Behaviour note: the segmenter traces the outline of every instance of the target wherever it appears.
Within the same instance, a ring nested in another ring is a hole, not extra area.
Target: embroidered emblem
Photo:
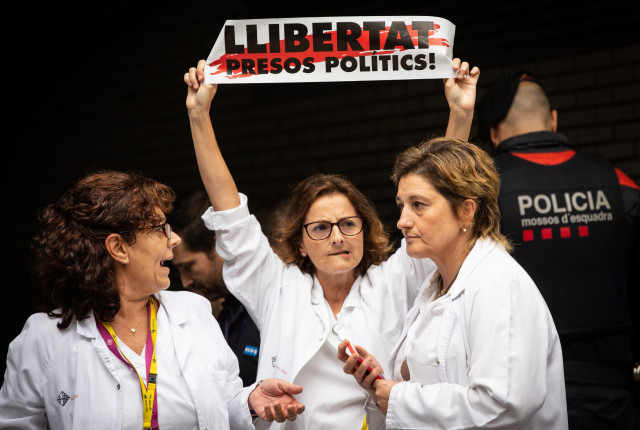
[[[243,353],[245,355],[251,356],[253,357],[257,357],[258,353],[258,347],[249,345],[246,345],[244,350]],[[273,362],[273,357],[272,360]]]
[[[273,356],[271,357],[272,361],[272,367],[276,368],[277,369],[282,373],[286,375],[287,373],[287,371],[283,369],[282,369],[276,364],[277,356]]]
[[[62,392],[58,395],[57,400],[60,405],[63,406],[67,403],[70,398],[64,391],[60,391]]]

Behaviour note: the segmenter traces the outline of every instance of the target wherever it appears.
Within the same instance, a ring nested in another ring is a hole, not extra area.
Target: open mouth
[[[168,258],[170,259],[161,260],[160,265],[163,267],[167,267],[168,269],[169,265],[169,261],[170,262],[172,258]]]
[[[350,253],[349,251],[345,250],[344,251],[340,251],[335,253],[329,254],[332,255],[349,255]]]

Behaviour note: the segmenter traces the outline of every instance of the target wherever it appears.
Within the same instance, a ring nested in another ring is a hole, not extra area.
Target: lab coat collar
[[[116,381],[120,382],[118,374],[115,366],[113,354],[108,349],[96,326],[96,319],[94,314],[92,311],[87,318],[76,322],[76,330],[79,335],[93,340],[93,345],[97,354],[102,360],[105,366]]]
[[[464,261],[460,269],[459,273],[449,291],[451,300],[456,299],[459,295],[463,293],[468,284],[467,280],[471,275],[477,266],[479,266],[482,262],[499,244],[490,238],[480,238],[475,243],[471,251]]]
[[[312,305],[318,305],[324,302],[324,293],[322,287],[319,282],[319,281],[315,275],[313,275],[313,281],[311,291],[311,301]]]
[[[184,367],[192,346],[195,340],[194,336],[195,330],[188,330],[190,315],[189,311],[182,306],[180,302],[162,299],[170,293],[160,291],[156,296],[160,303],[165,309],[169,321],[172,338],[180,367],[184,372]]]
[[[192,330],[185,329],[190,317],[188,310],[183,307],[180,302],[169,300],[162,300],[169,293],[160,292],[154,296],[159,310],[162,305],[165,309],[170,325],[171,333],[177,357],[180,365],[183,370],[192,345],[195,339]],[[104,344],[96,326],[96,320],[92,312],[89,317],[77,322],[77,331],[79,335],[89,338],[96,339],[95,344],[98,352],[105,360],[110,371],[115,374],[115,369],[110,363],[110,353]]]
[[[355,279],[343,304],[342,309],[349,308],[358,308],[362,306],[362,298],[360,290],[362,276],[360,275]],[[311,290],[311,303],[314,305],[324,304],[325,300],[323,289],[316,276],[313,276],[313,282]]]
[[[362,276],[358,276],[355,280],[351,287],[350,291],[343,304],[342,309],[351,308],[358,308],[362,306],[361,285]]]
[[[88,317],[82,320],[76,322],[76,330],[78,334],[84,337],[89,338],[100,338],[99,333],[97,329],[95,316],[91,312]]]
[[[323,289],[316,276],[313,276],[313,283],[311,289],[311,298],[312,308],[317,318],[322,322],[323,328],[323,332],[327,332],[332,325],[330,312],[326,299],[325,300]],[[362,299],[360,291],[360,285],[362,277],[358,276],[352,285],[348,295],[343,303],[340,313],[362,306]]]

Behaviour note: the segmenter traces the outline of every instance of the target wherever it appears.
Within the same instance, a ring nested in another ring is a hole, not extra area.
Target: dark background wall
[[[559,128],[581,149],[603,154],[636,181],[640,181],[640,48],[631,1],[587,2],[550,1],[522,2],[464,0],[440,3],[371,1],[306,3],[292,7],[246,0],[215,2],[165,5],[150,1],[101,3],[103,10],[96,10],[93,2],[45,6],[29,4],[3,6],[3,102],[2,213],[3,262],[1,308],[0,375],[4,373],[7,344],[19,333],[28,315],[36,309],[39,291],[28,276],[30,239],[35,234],[37,213],[60,196],[78,178],[98,168],[138,171],[171,185],[180,196],[200,186],[184,105],[186,91],[181,75],[200,58],[206,58],[226,19],[311,16],[427,15],[445,17],[456,25],[454,54],[481,68],[480,95],[505,67],[515,64],[526,65],[542,79],[559,114]],[[444,131],[448,113],[440,80],[415,80],[392,82],[226,85],[220,87],[211,113],[224,154],[241,190],[249,196],[252,209],[266,208],[284,198],[292,185],[313,172],[345,173],[374,203],[396,239],[394,189],[388,178],[395,154],[409,145]]]

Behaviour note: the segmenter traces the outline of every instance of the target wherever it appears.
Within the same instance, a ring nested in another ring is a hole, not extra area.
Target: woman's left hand
[[[452,64],[454,71],[457,71],[457,77],[444,79],[445,87],[445,93],[449,106],[451,112],[458,112],[462,113],[473,114],[476,96],[476,88],[480,73],[479,67],[473,67],[471,70],[468,62],[463,62],[458,58],[454,58]]]
[[[304,405],[297,401],[293,395],[301,393],[303,389],[301,386],[289,383],[281,379],[265,379],[253,390],[249,396],[249,405],[258,415],[262,419],[269,422],[273,421],[282,422],[286,420],[292,421],[296,419],[297,415],[302,413],[305,409]]]
[[[379,380],[375,380],[373,386],[375,389],[375,396],[378,407],[382,414],[386,416],[388,407],[390,392],[393,386],[403,381]]]

